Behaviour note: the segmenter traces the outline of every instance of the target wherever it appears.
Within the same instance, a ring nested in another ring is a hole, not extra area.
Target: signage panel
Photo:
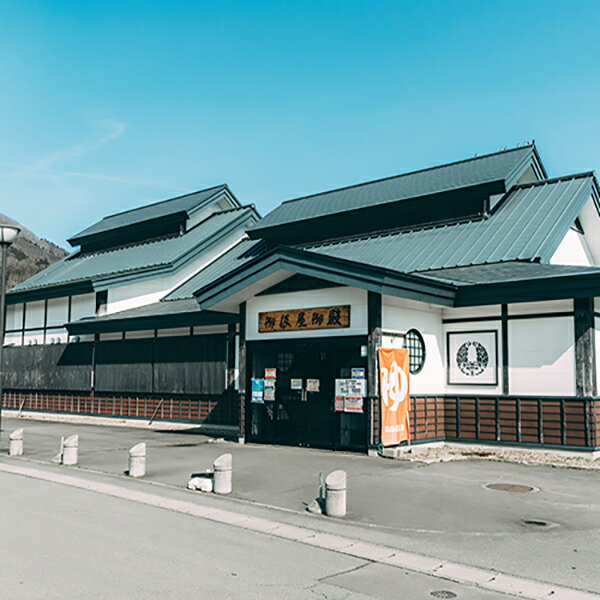
[[[350,328],[350,305],[339,305],[326,307],[260,312],[258,329],[259,333],[324,329]]]

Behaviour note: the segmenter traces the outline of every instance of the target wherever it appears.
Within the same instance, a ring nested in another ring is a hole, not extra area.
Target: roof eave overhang
[[[460,307],[527,302],[582,298],[600,296],[600,273],[595,274],[569,275],[487,284],[460,285],[456,293],[455,306]]]
[[[30,289],[17,290],[8,292],[6,298],[7,305],[11,305],[23,302],[32,302],[38,300],[42,300],[89,293],[94,292],[94,287],[91,279],[87,279],[68,282],[63,284],[51,286],[38,287]]]
[[[110,333],[126,331],[140,331],[158,329],[165,329],[196,326],[225,325],[239,322],[238,315],[214,311],[197,311],[192,311],[177,313],[124,318],[105,318],[89,319],[67,323],[66,327],[70,335],[81,335],[101,333]]]
[[[342,259],[320,255],[303,250],[280,247],[229,273],[201,289],[196,291],[194,295],[202,310],[207,309],[276,272],[282,270],[319,278],[338,284],[359,288],[379,293],[402,297],[445,306],[453,306],[454,302],[455,289],[453,285],[430,281],[418,276],[403,274]]]

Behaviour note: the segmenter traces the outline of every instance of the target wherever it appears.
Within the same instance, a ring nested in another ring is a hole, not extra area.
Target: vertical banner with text
[[[381,437],[383,446],[391,446],[410,439],[409,418],[410,383],[409,378],[409,355],[407,349],[389,348],[380,348],[379,353],[380,387],[381,401]]]

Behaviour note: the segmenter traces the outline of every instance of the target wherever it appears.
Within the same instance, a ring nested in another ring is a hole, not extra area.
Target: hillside
[[[17,222],[4,215],[0,214],[0,222],[20,227],[21,231],[13,245],[9,249],[8,262],[7,290],[69,254],[66,250],[44,239],[41,239]]]

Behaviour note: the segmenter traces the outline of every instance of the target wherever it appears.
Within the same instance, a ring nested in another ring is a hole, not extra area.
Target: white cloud
[[[72,171],[56,168],[55,164],[68,161],[91,153],[105,145],[120,138],[126,132],[128,124],[113,118],[100,119],[96,124],[101,130],[100,134],[77,143],[67,148],[56,151],[29,164],[22,164],[5,161],[0,161],[0,166],[8,168],[8,172],[0,175],[0,179],[19,178],[24,178],[41,175],[57,183],[64,178],[80,178],[170,190],[177,192],[186,192],[187,190],[168,182],[145,180],[85,172]]]

